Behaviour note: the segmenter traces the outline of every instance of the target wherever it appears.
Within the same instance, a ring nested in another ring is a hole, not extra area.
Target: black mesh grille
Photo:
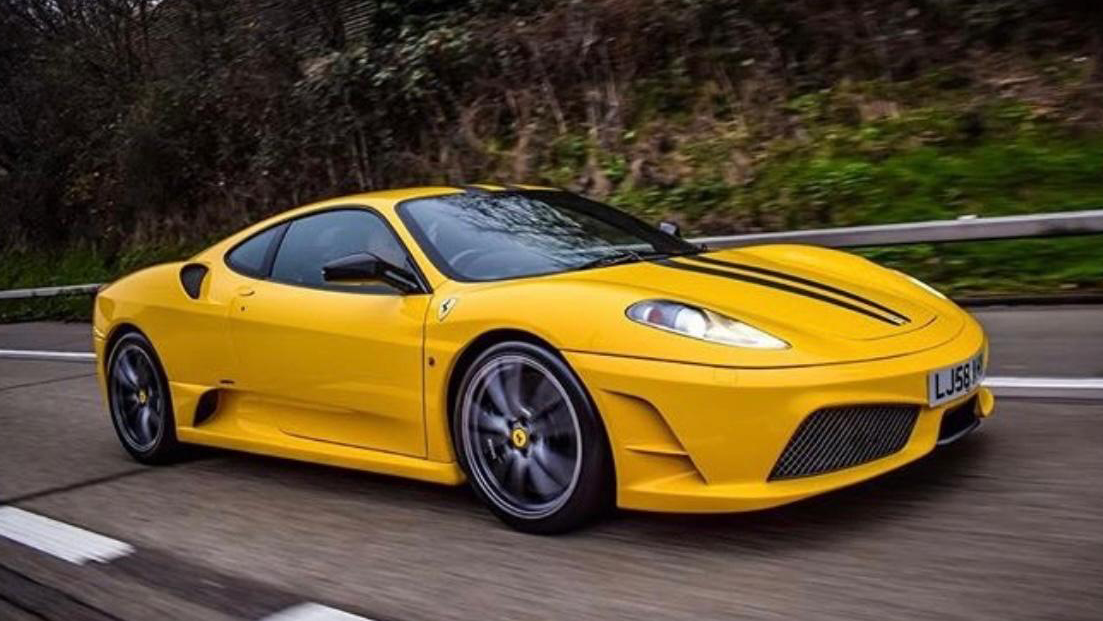
[[[902,449],[908,440],[919,413],[919,406],[893,405],[865,405],[819,409],[804,420],[791,439],[770,474],[770,480],[811,476],[859,465],[894,453]]]

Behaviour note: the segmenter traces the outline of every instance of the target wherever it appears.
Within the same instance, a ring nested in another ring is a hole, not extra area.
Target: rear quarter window
[[[226,262],[234,270],[245,275],[258,278],[263,278],[267,276],[268,263],[272,247],[284,225],[270,228],[249,238],[232,249],[226,256]]]

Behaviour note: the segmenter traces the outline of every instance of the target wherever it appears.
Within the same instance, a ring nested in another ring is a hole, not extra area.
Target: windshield
[[[696,252],[698,247],[658,230],[635,218],[605,205],[562,191],[519,191],[515,192],[478,193],[474,192],[411,200],[400,204],[399,214],[416,239],[439,270],[454,280],[483,281],[539,275],[640,260],[648,258]]]

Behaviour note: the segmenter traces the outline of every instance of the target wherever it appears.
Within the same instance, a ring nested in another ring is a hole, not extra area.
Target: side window
[[[245,275],[257,278],[264,278],[266,274],[267,261],[270,247],[284,226],[274,226],[257,234],[236,246],[226,257],[227,262],[232,269]]]
[[[306,217],[293,221],[287,231],[277,252],[271,275],[272,280],[292,284],[316,287],[327,287],[322,277],[322,268],[328,262],[354,253],[371,252],[396,265],[406,266],[406,253],[387,225],[378,215],[362,210],[337,210]]]

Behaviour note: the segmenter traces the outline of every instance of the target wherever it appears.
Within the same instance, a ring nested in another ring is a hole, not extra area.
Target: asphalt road
[[[742,515],[695,517],[623,513],[578,534],[551,539],[518,534],[503,528],[467,491],[286,461],[211,451],[174,467],[144,468],[129,460],[112,434],[88,364],[0,360],[0,502],[126,542],[135,552],[110,562],[76,565],[0,537],[0,619],[259,619],[302,602],[316,602],[373,619],[871,619],[1102,619],[1103,604],[1103,403],[1004,399],[995,417],[977,433],[904,469],[860,486],[780,509]],[[1103,376],[1103,308],[987,309],[979,314],[993,336],[991,375]],[[27,324],[0,327],[0,348],[88,349],[88,326]]]

